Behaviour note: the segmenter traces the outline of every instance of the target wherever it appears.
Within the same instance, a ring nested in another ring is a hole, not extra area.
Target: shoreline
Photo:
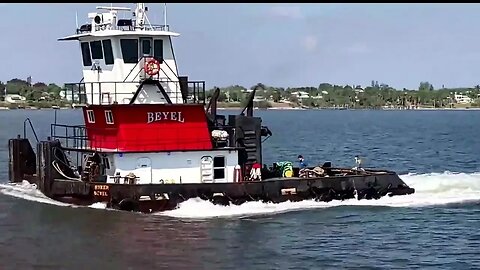
[[[348,109],[340,108],[316,108],[284,107],[275,107],[271,108],[253,108],[256,110],[319,110],[317,111],[326,110],[334,110],[357,111],[412,111],[480,111],[480,107],[468,108],[419,108],[415,109],[387,108],[372,109],[368,108],[352,108]],[[242,107],[217,107],[217,110],[242,110]]]
[[[18,108],[0,107],[0,111],[6,110],[4,111],[11,110],[60,110],[73,109],[77,109],[82,107],[55,107],[57,108],[51,107],[32,107]]]
[[[264,108],[254,107],[255,110],[270,110],[274,111],[281,110],[279,111],[287,110],[292,111],[319,110],[317,111],[326,110],[337,110],[360,111],[422,111],[480,111],[480,107],[462,108],[418,108],[414,109],[392,108],[380,108],[376,109],[366,108],[316,108],[292,107],[286,107],[281,106],[277,107]],[[30,106],[32,107],[18,108],[12,108],[0,106],[0,111],[15,110],[50,110],[55,109],[66,110],[70,109],[74,110],[77,109],[82,108],[82,106],[72,107],[58,107],[54,108],[50,107],[45,108]],[[242,110],[244,107],[217,107],[217,110]]]

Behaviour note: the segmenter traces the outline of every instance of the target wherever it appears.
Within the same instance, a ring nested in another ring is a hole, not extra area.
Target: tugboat
[[[76,34],[58,39],[64,41],[75,40],[80,43],[84,78],[78,83],[64,84],[74,104],[83,104],[84,125],[51,124],[51,135],[44,140],[37,141],[35,152],[26,134],[9,140],[9,178],[12,183],[27,181],[35,185],[46,196],[55,200],[81,205],[88,205],[103,201],[109,208],[147,213],[174,209],[182,202],[192,198],[201,198],[221,205],[240,204],[248,201],[279,202],[313,199],[323,201],[353,199],[377,199],[387,196],[414,194],[414,189],[407,186],[393,171],[356,168],[335,168],[329,161],[315,167],[297,168],[290,162],[278,162],[269,166],[262,163],[262,141],[273,134],[267,127],[262,125],[262,119],[253,115],[254,90],[248,97],[248,104],[239,115],[217,115],[217,101],[220,91],[217,87],[207,105],[204,81],[190,81],[188,77],[179,75],[171,38],[180,35],[171,31],[166,23],[162,25],[151,25],[147,16],[148,8],[142,3],[137,3],[131,19],[120,19],[117,13],[132,10],[122,7],[97,7],[97,12],[88,13],[89,23],[77,27]],[[30,119],[25,119],[24,130],[28,122],[33,129]]]

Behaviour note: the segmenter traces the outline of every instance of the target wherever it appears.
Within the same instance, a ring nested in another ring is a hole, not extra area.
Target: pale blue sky
[[[437,89],[443,84],[447,87],[472,86],[480,83],[480,15],[480,4],[168,4],[168,22],[174,30],[182,35],[174,39],[174,48],[181,73],[195,80],[207,80],[207,87],[239,84],[249,87],[258,82],[276,86],[317,86],[322,82],[368,86],[374,79],[398,88],[418,88],[419,81],[430,81]],[[5,81],[14,77],[25,79],[30,74],[35,81],[62,83],[79,81],[81,77],[81,59],[78,42],[74,41],[56,41],[60,37],[73,34],[75,30],[75,12],[77,10],[80,24],[86,22],[88,12],[94,12],[97,5],[110,5],[110,3],[93,4],[0,4],[1,15],[0,20],[0,80]],[[146,4],[150,7],[149,18],[159,23],[163,23],[163,4]]]

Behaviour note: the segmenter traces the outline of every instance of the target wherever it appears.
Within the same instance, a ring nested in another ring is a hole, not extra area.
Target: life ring
[[[146,63],[144,67],[145,71],[148,75],[153,76],[158,74],[160,70],[160,63],[159,61],[155,59],[151,59]]]

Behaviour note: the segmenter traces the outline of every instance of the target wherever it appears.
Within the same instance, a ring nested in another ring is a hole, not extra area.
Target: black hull
[[[37,156],[33,151],[27,139],[11,139],[10,144],[10,182],[18,182],[25,180],[37,184],[38,188],[48,197],[59,201],[81,205],[88,205],[98,202],[105,202],[109,208],[148,213],[169,210],[176,208],[178,204],[191,198],[199,198],[210,201],[215,204],[229,205],[234,204],[238,205],[250,201],[257,201],[277,203],[288,201],[314,200],[327,202],[334,200],[359,199],[378,199],[385,196],[405,195],[414,193],[414,189],[407,186],[395,172],[372,170],[366,170],[362,172],[355,172],[350,169],[331,169],[344,174],[322,177],[302,178],[298,177],[280,178],[271,178],[266,180],[229,183],[173,184],[118,184],[99,182],[87,182],[62,178],[52,167],[52,147],[58,147],[59,143],[54,141],[40,142],[37,146]]]
[[[119,184],[89,183],[67,180],[54,180],[51,191],[50,198],[60,201],[86,205],[98,202],[106,202],[109,208],[132,211],[138,211],[147,213],[175,209],[178,204],[191,198],[199,198],[210,201],[215,204],[227,205],[232,204],[238,205],[250,201],[257,201],[277,203],[288,201],[299,201],[312,199],[326,202],[334,200],[359,199],[378,199],[384,196],[406,195],[414,193],[414,189],[410,188],[394,173],[389,173],[373,176],[336,177],[314,178],[296,178],[271,180],[255,182],[201,184],[159,184],[137,185]]]

